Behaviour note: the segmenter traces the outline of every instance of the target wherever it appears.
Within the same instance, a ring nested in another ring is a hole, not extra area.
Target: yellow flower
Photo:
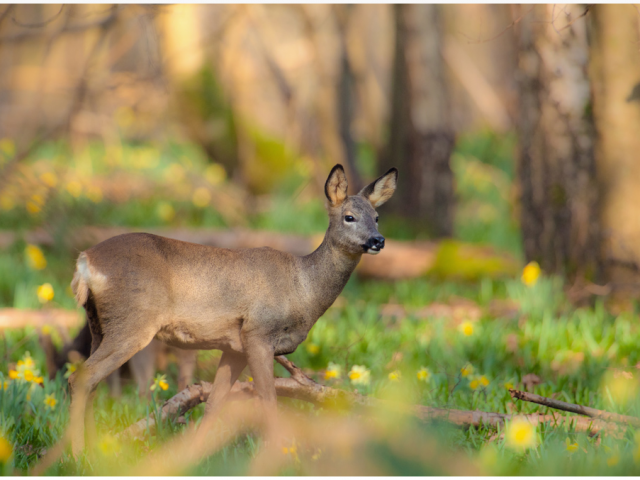
[[[43,378],[42,376],[38,376],[33,379],[33,381],[34,383],[41,384],[43,383]]]
[[[10,458],[13,452],[13,447],[11,443],[7,439],[0,435],[0,463],[6,463]]]
[[[37,295],[40,303],[47,303],[54,298],[54,289],[50,283],[45,283],[37,288]]]
[[[633,457],[635,462],[638,463],[640,462],[640,431],[636,431],[634,438],[635,438],[635,448],[633,451]]]
[[[417,378],[419,381],[423,381],[428,382],[431,377],[431,372],[425,367],[421,367],[421,368],[417,373]]]
[[[490,382],[486,376],[482,375],[479,380],[479,383],[483,386],[488,386]]]
[[[341,374],[341,369],[340,365],[330,362],[326,370],[325,371],[324,377],[328,380],[328,379],[335,378],[335,379],[340,378]]]
[[[77,181],[73,180],[73,181],[68,182],[65,187],[68,193],[75,198],[79,198],[82,192],[82,185]]]
[[[7,138],[2,138],[4,139],[0,139],[0,153],[4,153],[7,158],[12,157],[15,155],[16,151],[15,143],[11,139]]]
[[[348,375],[352,383],[358,385],[358,384],[362,385],[366,385],[370,383],[370,371],[363,366],[354,365],[351,369]]]
[[[150,390],[153,391],[159,388],[163,390],[167,390],[169,385],[168,384],[166,380],[166,375],[162,375],[158,374],[154,380],[154,383],[150,386]]]
[[[32,371],[30,370],[25,370],[24,373],[24,380],[26,380],[28,382],[33,380],[34,379],[34,375]]]
[[[247,380],[250,382],[253,382],[253,377],[249,376],[248,378],[247,376]]]
[[[208,205],[211,200],[211,194],[207,189],[203,187],[198,187],[194,192],[192,197],[192,201],[195,206],[202,208]]]
[[[401,377],[401,372],[398,370],[396,370],[388,374],[388,376],[389,380],[394,381],[399,381]]]
[[[469,387],[473,390],[477,389],[480,385],[480,384],[479,380],[475,379],[471,381]]]
[[[28,244],[25,251],[29,267],[36,270],[42,270],[47,266],[47,262],[45,257],[41,249],[34,245]]]
[[[607,466],[612,467],[618,464],[620,460],[620,454],[616,451],[614,454],[608,457],[606,461],[607,465]]]
[[[318,345],[311,343],[310,343],[306,345],[306,349],[310,355],[315,355],[319,352],[320,348]]]
[[[161,220],[165,222],[170,222],[175,216],[175,211],[173,207],[170,203],[166,202],[160,202],[156,208],[156,213]]]
[[[38,214],[41,210],[41,206],[31,200],[28,200],[26,204],[26,208],[29,213],[33,215]]]
[[[77,365],[72,363],[66,363],[67,370],[65,373],[64,378],[69,378],[77,369]]]
[[[208,166],[205,170],[205,177],[208,182],[213,185],[218,185],[225,181],[226,173],[223,166],[219,164],[215,163]]]
[[[53,394],[47,394],[45,398],[44,403],[47,408],[52,410],[55,409],[57,402]]]
[[[47,172],[40,175],[40,180],[46,185],[51,188],[54,188],[57,184],[57,176],[52,172]]]
[[[572,453],[578,450],[578,444],[577,442],[573,443],[571,443],[570,439],[567,437],[565,441],[566,445],[566,451]]]
[[[521,278],[522,282],[527,286],[531,286],[535,285],[537,281],[541,274],[541,270],[539,265],[536,261],[532,261],[525,266]]]
[[[536,431],[532,424],[525,419],[520,417],[516,417],[508,425],[505,435],[505,445],[515,450],[523,451],[527,449],[535,447],[537,444],[537,440]]]
[[[17,379],[19,375],[17,371],[15,370],[9,370],[9,378],[12,379]]]
[[[615,374],[606,374],[603,383],[604,390],[610,394],[612,400],[618,405],[624,406],[636,398],[637,399],[639,387],[636,380],[623,375],[616,376]]]
[[[90,200],[95,203],[99,203],[101,202],[103,198],[103,194],[101,189],[97,186],[90,186],[87,190],[86,196]]]
[[[8,195],[2,195],[4,196],[0,196],[0,206],[3,210],[7,211],[12,210],[15,206],[15,202],[13,198]]]
[[[458,330],[466,336],[470,336],[473,335],[474,331],[474,325],[470,321],[466,321],[459,325]]]
[[[462,377],[466,377],[473,373],[473,369],[474,370],[472,365],[465,365],[460,371]]]
[[[103,436],[99,444],[98,445],[101,452],[105,455],[112,455],[119,452],[121,450],[121,446],[117,439],[109,434],[105,434],[107,435]]]
[[[51,326],[49,325],[44,325],[41,329],[41,333],[44,335],[51,335],[52,331],[53,331]]]
[[[514,384],[511,382],[506,382],[504,385],[504,386],[507,390],[514,389]]]

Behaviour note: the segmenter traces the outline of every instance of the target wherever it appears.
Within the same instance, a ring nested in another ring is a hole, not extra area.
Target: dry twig
[[[616,422],[636,426],[640,426],[640,419],[636,417],[622,415],[593,408],[552,399],[531,393],[519,391],[511,388],[509,391],[513,398],[541,405],[560,410],[583,415],[594,418],[610,422]]]

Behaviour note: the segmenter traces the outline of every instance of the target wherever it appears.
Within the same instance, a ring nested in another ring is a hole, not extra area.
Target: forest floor
[[[609,312],[601,301],[578,309],[567,300],[561,280],[530,269],[525,276],[486,275],[467,281],[435,276],[392,282],[352,278],[336,302],[312,329],[308,338],[289,358],[315,380],[331,387],[395,402],[444,408],[513,414],[550,413],[547,407],[513,400],[508,388],[527,390],[546,397],[639,417],[640,328],[636,311]],[[51,146],[25,164],[16,187],[0,199],[0,225],[16,233],[43,227],[61,241],[45,248],[19,241],[0,251],[0,307],[77,310],[68,287],[77,253],[64,247],[64,233],[79,225],[229,227],[244,222],[246,227],[301,234],[320,234],[327,225],[321,199],[309,198],[294,175],[288,182],[292,185],[247,216],[232,186],[226,183],[218,170],[177,147],[157,150],[130,148],[120,153],[128,161],[110,163],[95,152],[76,156],[70,165]],[[353,409],[345,405],[319,408],[298,400],[279,399],[283,420],[292,419],[297,428],[287,439],[288,445],[277,451],[269,471],[264,465],[262,434],[250,426],[235,433],[222,419],[211,432],[220,443],[203,460],[167,472],[197,475],[242,474],[260,472],[288,474],[385,474],[605,475],[640,474],[640,438],[632,427],[593,435],[554,422],[533,426],[513,420],[502,426],[463,427],[443,421],[429,422],[387,411]],[[0,331],[0,460],[4,473],[28,474],[64,435],[68,422],[67,368],[49,381],[38,335],[51,335],[58,346],[62,340],[57,330],[28,328]],[[139,473],[203,417],[203,404],[185,413],[183,421],[168,421],[136,440],[119,439],[116,434],[139,420],[149,417],[177,392],[177,366],[170,364],[162,384],[158,376],[148,399],[138,394],[133,384],[125,384],[121,398],[112,398],[105,383],[98,387],[95,409],[98,437],[97,447],[76,462],[67,449],[45,472],[52,475],[108,474],[113,475]],[[519,259],[520,246],[512,203],[512,173],[509,142],[482,136],[461,140],[453,160],[459,201],[455,238],[466,242],[488,244]],[[381,209],[380,231],[391,238],[416,238],[410,226],[395,221]],[[196,380],[213,380],[219,352],[199,352]],[[289,376],[285,369],[276,364],[276,375]]]

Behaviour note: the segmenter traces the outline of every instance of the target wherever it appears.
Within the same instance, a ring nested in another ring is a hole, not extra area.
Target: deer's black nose
[[[384,248],[385,243],[385,239],[383,236],[377,235],[379,236],[372,237],[369,242],[372,249],[379,250],[383,248]]]

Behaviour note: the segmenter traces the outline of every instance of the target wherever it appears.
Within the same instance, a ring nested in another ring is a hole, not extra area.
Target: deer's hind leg
[[[92,402],[94,391],[100,381],[104,379],[112,372],[120,367],[136,353],[149,344],[155,334],[155,331],[143,332],[138,332],[134,338],[127,332],[100,332],[94,338],[92,345],[96,345],[95,350],[79,371],[73,374],[69,379],[71,395],[70,424],[72,451],[74,456],[78,457],[84,448],[84,427],[85,413],[91,415],[90,424],[93,420],[92,407],[87,408],[87,401]]]

